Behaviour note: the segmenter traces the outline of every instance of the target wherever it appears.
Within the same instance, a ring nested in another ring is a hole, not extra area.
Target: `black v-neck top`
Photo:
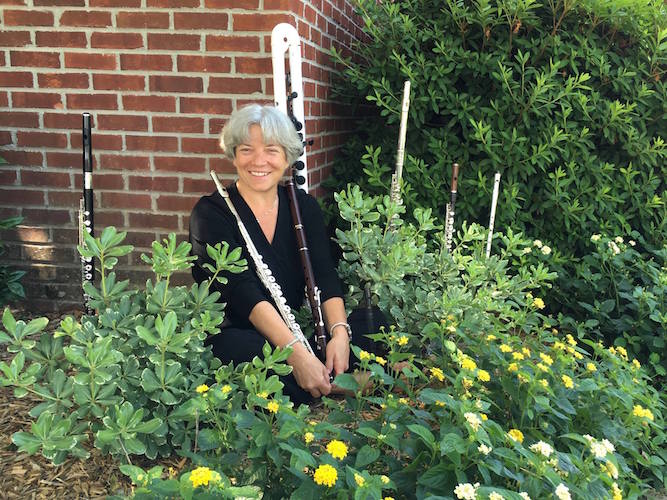
[[[226,241],[232,249],[242,247],[243,256],[248,262],[248,269],[241,274],[221,273],[228,280],[227,284],[213,283],[211,289],[221,292],[220,302],[226,302],[225,316],[230,325],[239,328],[253,328],[248,316],[256,304],[265,300],[273,303],[270,294],[258,277],[235,218],[220,194],[216,191],[210,195],[202,197],[193,208],[190,219],[189,240],[192,245],[192,252],[197,258],[192,269],[194,280],[200,283],[212,275],[202,267],[204,263],[214,264],[206,252],[206,245]],[[278,186],[279,203],[276,230],[270,244],[254,215],[234,184],[226,188],[231,200],[257,249],[272,272],[281,288],[289,306],[296,311],[304,302],[305,278],[298,251],[286,187]],[[297,196],[316,282],[321,292],[322,302],[332,297],[343,297],[342,287],[334,266],[321,210],[315,198],[297,189]]]

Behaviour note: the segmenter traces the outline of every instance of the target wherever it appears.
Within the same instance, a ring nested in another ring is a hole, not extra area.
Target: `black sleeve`
[[[224,203],[221,196],[216,193],[210,196],[202,197],[193,209],[190,219],[189,234],[189,240],[192,246],[192,254],[197,257],[192,269],[193,278],[199,283],[211,277],[211,273],[203,267],[204,263],[214,264],[206,251],[207,244],[214,245],[219,242],[224,241],[228,243],[230,251],[238,247],[242,247],[242,254],[248,263],[248,269],[238,275],[227,272],[220,273],[229,281],[223,285],[216,281],[211,285],[211,289],[221,292],[221,302],[226,302],[227,315],[234,323],[234,317],[247,322],[251,311],[256,304],[264,300],[269,300],[264,287],[252,268],[252,261],[242,240],[236,220]]]
[[[335,268],[331,254],[330,241],[326,231],[326,227],[321,209],[316,199],[300,190],[296,190],[299,194],[299,206],[306,233],[308,246],[316,282],[321,291],[322,302],[333,297],[344,297],[342,285]]]

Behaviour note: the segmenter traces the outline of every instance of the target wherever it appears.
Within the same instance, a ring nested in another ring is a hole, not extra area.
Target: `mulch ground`
[[[9,500],[68,499],[89,499],[104,498],[108,495],[129,494],[131,490],[131,481],[118,470],[118,464],[108,455],[102,455],[96,448],[89,447],[90,457],[84,461],[74,458],[68,458],[62,465],[54,466],[40,454],[30,456],[17,450],[11,439],[12,433],[30,430],[31,418],[27,413],[40,401],[29,396],[19,399],[15,398],[11,387],[0,387],[0,498]],[[33,317],[45,316],[50,319],[46,331],[54,331],[58,327],[62,318],[69,314],[80,317],[81,313],[77,311],[69,311],[62,314],[40,314]],[[163,461],[166,470],[170,465],[179,470],[186,462],[176,458]],[[0,350],[0,361],[9,362],[13,355],[2,346]],[[16,318],[27,321],[31,315],[21,311],[13,311]]]

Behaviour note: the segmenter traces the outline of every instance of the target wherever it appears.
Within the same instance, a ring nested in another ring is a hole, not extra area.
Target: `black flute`
[[[84,241],[84,231],[94,237],[94,212],[92,178],[92,161],[91,114],[86,112],[83,116],[82,134],[83,138],[83,196],[80,203],[80,223],[79,232],[80,244],[83,245]],[[82,274],[82,287],[87,282],[93,284],[95,272],[94,265],[94,259],[91,257],[88,258],[81,256]],[[93,314],[94,312],[89,304],[90,298],[84,290],[83,296],[84,302],[84,306],[86,314]]]

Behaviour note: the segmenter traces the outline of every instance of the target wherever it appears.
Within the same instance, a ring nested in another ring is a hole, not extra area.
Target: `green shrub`
[[[9,266],[5,264],[0,264],[0,305],[3,305],[13,300],[20,299],[25,297],[25,291],[20,281],[26,271],[14,270]],[[21,217],[12,217],[0,221],[0,230],[6,229],[10,229],[17,226],[24,219]],[[4,253],[4,246],[2,241],[0,241],[0,259]]]

